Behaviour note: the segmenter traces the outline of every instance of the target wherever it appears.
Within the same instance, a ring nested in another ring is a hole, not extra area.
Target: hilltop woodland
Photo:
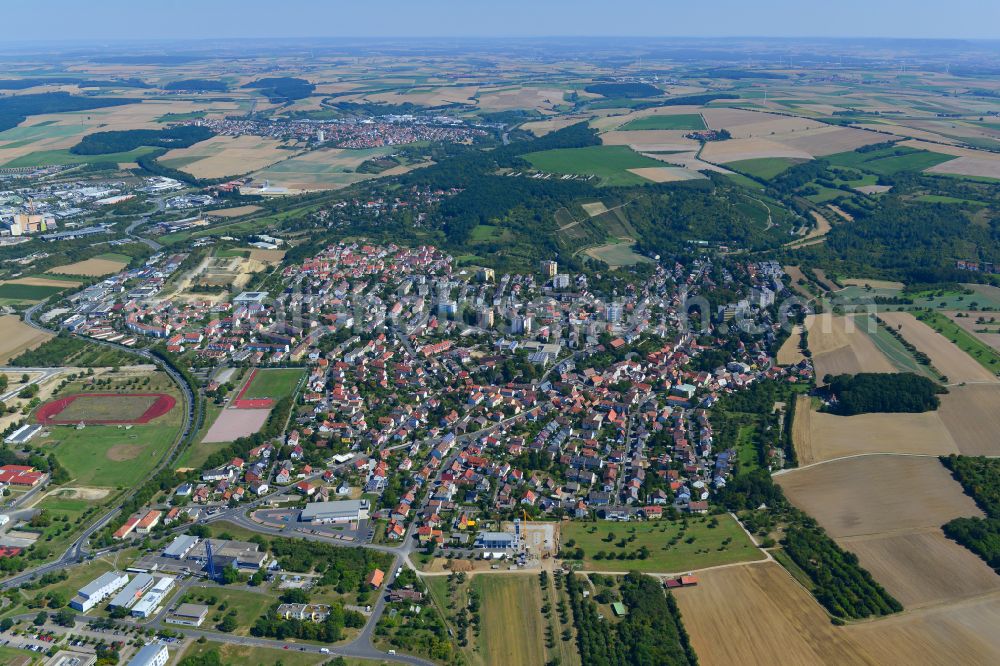
[[[214,132],[208,128],[191,125],[182,125],[160,130],[130,130],[98,132],[84,136],[78,144],[72,148],[70,152],[82,155],[96,155],[131,151],[143,146],[158,147],[167,149],[188,147],[214,136]]]
[[[787,229],[770,228],[747,212],[746,198],[740,190],[722,177],[688,183],[599,188],[588,182],[576,180],[545,180],[502,176],[504,170],[523,170],[531,166],[521,157],[529,152],[599,145],[599,137],[584,122],[530,141],[520,141],[485,152],[476,146],[432,145],[427,156],[437,164],[396,178],[394,186],[462,190],[431,209],[417,230],[412,210],[405,210],[385,215],[366,217],[363,211],[351,219],[351,231],[375,238],[435,243],[460,255],[475,255],[478,263],[506,270],[532,270],[539,259],[557,256],[569,270],[581,271],[588,265],[607,268],[600,262],[574,253],[584,247],[608,242],[610,234],[600,220],[591,220],[579,202],[599,198],[620,207],[626,224],[631,226],[641,252],[666,256],[682,253],[693,239],[761,249],[777,245],[787,238]],[[556,217],[561,210],[576,221],[573,238],[561,233]],[[503,236],[493,240],[478,240],[474,231],[483,224],[502,229]]]
[[[1000,460],[981,457],[972,457],[952,455],[941,460],[985,514],[986,518],[972,517],[956,518],[945,524],[943,530],[946,535],[975,553],[1000,575]]]
[[[912,373],[862,373],[854,375],[845,374],[834,376],[827,375],[823,380],[827,384],[826,391],[833,401],[827,411],[846,416],[876,412],[899,413],[915,413],[936,410],[940,403],[937,394],[946,393],[946,389],[926,377]]]
[[[572,573],[566,575],[565,582],[572,609],[582,663],[595,666],[692,666],[699,663],[683,626],[680,612],[672,595],[664,590],[660,582],[652,577],[633,572],[625,576],[620,588],[622,599],[629,612],[617,625],[599,617],[594,600],[583,595],[588,586],[580,577]]]

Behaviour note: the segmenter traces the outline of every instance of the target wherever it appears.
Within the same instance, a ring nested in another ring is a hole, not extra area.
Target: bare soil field
[[[814,268],[813,272],[818,282],[829,291],[833,292],[839,290],[840,288],[837,284],[828,278],[824,269]]]
[[[1000,455],[1000,439],[997,435],[1000,430],[1000,386],[992,384],[972,384],[964,386],[950,387],[948,394],[940,396],[941,402],[938,412],[942,421],[956,443],[960,453],[967,455]]]
[[[864,194],[881,194],[891,190],[893,186],[883,185],[868,185],[854,188],[857,191]]]
[[[23,277],[4,281],[3,284],[17,284],[31,286],[41,286],[66,288],[79,286],[80,282],[75,282],[68,280],[62,280],[51,278],[39,277]]]
[[[590,217],[594,217],[604,213],[608,210],[605,204],[600,201],[594,202],[581,204],[581,206],[588,215]]]
[[[644,167],[640,168],[627,169],[629,172],[656,183],[685,181],[706,178],[702,174],[682,167]]]
[[[953,518],[961,516],[982,516],[981,511],[935,456],[909,456],[875,455],[833,461],[776,474],[774,478],[791,501],[814,518],[835,538],[902,533],[914,530],[936,529]]]
[[[800,280],[808,282],[801,270],[798,266],[784,266],[783,269],[790,278],[790,286],[794,291],[807,300],[811,299],[812,295],[804,286],[799,284]]]
[[[535,121],[524,123],[521,127],[539,137],[588,119],[588,116],[559,116],[550,119]]]
[[[953,383],[972,382],[981,382],[1000,383],[1000,381],[987,370],[949,340],[907,312],[884,312],[879,315],[887,324],[897,328],[901,326],[900,333],[905,339],[930,357],[932,364]]]
[[[774,157],[781,157],[806,160],[813,159],[811,153],[789,146],[772,138],[758,138],[734,138],[729,140],[706,143],[701,155],[703,159],[712,162],[725,163],[750,159]]]
[[[265,423],[271,409],[223,409],[207,432],[202,441],[206,443],[229,442],[240,437],[248,436],[258,432]]]
[[[563,104],[563,91],[559,89],[527,87],[518,87],[513,89],[489,91],[480,89],[478,99],[480,108],[484,110],[495,111],[515,109],[535,109],[541,111],[550,111],[553,106]]]
[[[931,173],[952,174],[1000,179],[1000,160],[969,157],[960,157],[927,169],[924,172]]]
[[[642,153],[643,156],[662,161],[670,165],[678,166],[686,168],[692,171],[711,171],[719,173],[728,174],[734,173],[730,170],[701,160],[697,157],[696,152],[675,153]]]
[[[20,318],[14,315],[0,316],[0,363],[6,363],[27,350],[36,348],[55,335],[51,333],[37,330],[23,323]]]
[[[854,222],[854,216],[848,213],[841,208],[833,204],[827,204],[827,208],[829,209],[846,221],[850,222]]]
[[[842,538],[837,541],[842,547],[855,553],[863,566],[908,610],[929,604],[971,597],[1000,588],[1000,578],[984,561],[967,549],[946,538],[940,528],[930,528],[924,531],[916,531],[886,536],[870,536]]]
[[[854,150],[862,146],[883,142],[891,138],[884,135],[848,128],[840,128],[828,126],[823,126],[818,128],[801,131],[781,138],[780,141],[789,147],[804,151],[815,157],[819,157]]]
[[[244,206],[206,211],[206,214],[209,215],[226,218],[237,217],[250,214],[261,210],[261,206],[251,205],[244,205]]]
[[[633,130],[629,131],[611,131],[601,135],[601,140],[604,145],[627,145],[640,152],[646,151],[653,152],[680,151],[697,151],[700,144],[696,140],[684,138],[688,131],[682,130]]]
[[[248,173],[264,168],[294,155],[293,151],[279,149],[281,142],[274,139],[251,136],[216,136],[189,147],[170,150],[161,160],[165,165],[183,170],[199,178],[219,178]]]
[[[858,327],[852,317],[823,314],[807,316],[805,324],[808,331],[809,348],[813,353],[813,359],[816,376],[821,379],[827,374],[835,374],[866,372],[897,372],[896,368],[878,349],[867,334]]]
[[[284,250],[269,250],[256,248],[250,251],[249,260],[273,265],[281,262],[285,255],[286,251]]]
[[[365,99],[378,103],[401,104],[408,102],[414,104],[424,106],[439,106],[456,103],[461,104],[474,104],[473,96],[479,91],[477,86],[462,86],[460,87],[440,87],[428,89],[412,89],[408,91],[397,91],[368,95],[364,95]]]
[[[114,274],[119,272],[125,268],[127,264],[120,262],[104,259],[92,258],[82,261],[51,268],[47,272],[52,273],[70,275],[97,276],[97,277]]]
[[[960,146],[947,145],[943,145],[939,143],[916,140],[908,140],[900,143],[900,145],[920,150],[925,150],[945,155],[951,155],[957,158],[968,158],[1000,163],[1000,154],[993,153]],[[927,171],[929,171],[935,168],[951,164],[953,162],[945,162]],[[935,141],[943,140],[943,137],[936,137]]]
[[[798,363],[805,358],[802,353],[799,346],[800,344],[802,327],[796,324],[791,334],[783,343],[777,354],[777,363],[780,365],[793,365]]]
[[[810,410],[808,398],[797,403],[793,427],[793,439],[800,464],[804,465],[851,455],[878,453],[898,453],[944,455],[960,452],[960,448],[939,412],[927,412],[916,414],[891,414],[883,413],[842,416]]]

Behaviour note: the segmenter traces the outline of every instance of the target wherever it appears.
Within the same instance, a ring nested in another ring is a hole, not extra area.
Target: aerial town
[[[881,25],[898,35],[879,39],[816,37],[802,27],[762,32],[754,16],[792,26],[801,20],[772,6],[734,7],[713,16],[711,29],[755,38],[573,37],[622,31],[619,16],[561,2],[510,5],[533,21],[447,1],[440,12],[402,2],[364,9],[357,3],[201,3],[197,22],[171,9],[38,0],[2,10],[14,38],[0,47],[0,665],[22,666],[694,666],[698,664],[988,664],[1000,662],[1000,447],[1000,123],[1000,52],[991,40],[959,37],[996,21],[941,22],[941,39],[916,39],[905,11]],[[622,7],[651,30],[707,24],[687,8],[628,2]],[[127,21],[135,40],[108,32]],[[564,3],[560,23],[545,12]]]

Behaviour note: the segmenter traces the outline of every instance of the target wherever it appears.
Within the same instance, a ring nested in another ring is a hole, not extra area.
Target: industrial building
[[[208,613],[209,607],[205,605],[188,603],[182,603],[171,613],[166,618],[167,623],[198,627],[203,623]]]
[[[128,662],[128,666],[164,666],[168,663],[170,656],[166,645],[162,643],[153,643],[145,646],[137,652],[135,656]]]
[[[81,612],[86,613],[99,603],[128,583],[128,576],[123,573],[113,571],[106,573],[79,589],[76,596],[70,602],[70,607]]]
[[[516,539],[515,535],[507,532],[488,532],[484,531],[479,533],[476,538],[474,545],[475,548],[498,550],[512,549],[515,547]]]
[[[175,559],[183,559],[199,541],[199,537],[185,534],[177,536],[163,552],[163,556]]]
[[[154,579],[152,575],[145,573],[140,573],[135,576],[112,600],[109,605],[113,607],[131,608],[140,598],[144,593],[152,587],[154,583]]]
[[[4,439],[4,443],[19,445],[25,444],[38,434],[42,430],[42,426],[38,424],[26,424],[13,432]]]
[[[368,519],[370,506],[368,499],[350,500],[319,502],[314,502],[306,505],[299,515],[299,521],[317,524],[342,523],[358,521]]]
[[[131,610],[131,616],[139,618],[145,618],[152,614],[161,604],[169,591],[173,586],[175,580],[171,577],[161,577],[156,581],[151,590],[142,597]]]

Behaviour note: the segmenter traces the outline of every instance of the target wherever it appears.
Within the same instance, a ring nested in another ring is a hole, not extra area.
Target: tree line
[[[1000,460],[983,457],[973,457],[952,455],[941,459],[943,463],[985,514],[986,518],[974,517],[962,517],[951,520],[942,527],[945,535],[974,552],[1000,575]]]

